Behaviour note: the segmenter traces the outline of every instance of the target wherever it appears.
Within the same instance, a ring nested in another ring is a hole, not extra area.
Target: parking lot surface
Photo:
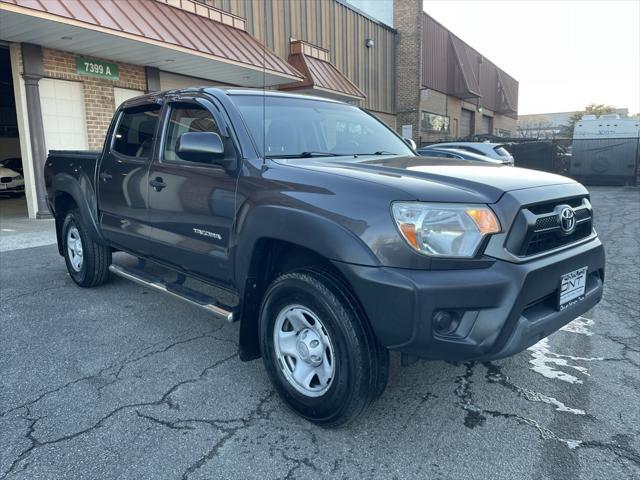
[[[562,478],[599,479],[640,478],[640,189],[593,187],[592,194],[597,228],[607,250],[606,288],[603,301],[596,308],[523,353],[504,360],[480,363],[420,362],[400,368],[398,355],[393,355],[390,381],[384,394],[368,413],[344,429],[326,430],[308,423],[289,411],[271,388],[260,360],[243,364],[237,357],[238,324],[219,324],[197,309],[119,278],[90,291],[74,286],[54,245],[0,252],[0,479],[186,478],[191,479],[343,478],[530,479]]]

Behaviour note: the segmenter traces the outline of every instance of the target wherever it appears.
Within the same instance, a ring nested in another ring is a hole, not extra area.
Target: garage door
[[[481,134],[491,134],[492,132],[492,117],[485,115],[482,116],[481,129]]]
[[[86,150],[88,147],[83,86],[81,82],[73,82],[46,78],[39,81],[39,86],[46,150],[66,149],[71,150]]]
[[[460,137],[466,137],[471,135],[475,132],[473,130],[474,112],[463,108],[461,112],[460,127]]]
[[[117,109],[121,104],[127,100],[144,94],[145,92],[137,90],[114,87],[114,105]]]

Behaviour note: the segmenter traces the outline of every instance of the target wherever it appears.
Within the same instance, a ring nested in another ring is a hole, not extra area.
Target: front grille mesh
[[[591,235],[593,229],[591,205],[587,199],[582,197],[578,197],[525,207],[518,214],[524,218],[524,222],[515,222],[525,226],[518,232],[511,232],[516,237],[510,242],[508,240],[509,250],[520,256],[532,256],[572,244]],[[559,214],[559,210],[564,206],[571,206],[574,210],[576,225],[574,231],[568,235],[562,231]],[[514,241],[519,244],[514,245]]]
[[[591,222],[586,222],[578,225],[572,234],[561,236],[556,232],[550,231],[535,233],[531,238],[526,248],[525,255],[529,256],[558,248],[575,242],[590,235],[592,229]]]
[[[11,183],[12,179],[12,177],[0,177],[0,183]]]
[[[535,228],[538,230],[554,228],[558,227],[559,223],[558,217],[555,215],[551,216],[542,217],[537,219]]]

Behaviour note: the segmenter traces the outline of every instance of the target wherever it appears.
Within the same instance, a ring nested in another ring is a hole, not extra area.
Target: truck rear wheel
[[[63,252],[69,274],[75,283],[82,287],[93,287],[105,283],[109,276],[109,266],[112,261],[112,255],[110,249],[95,242],[88,235],[80,214],[77,210],[71,210],[65,218],[62,231]]]
[[[308,269],[285,274],[277,278],[270,286],[265,294],[260,315],[260,343],[265,367],[278,393],[295,412],[312,422],[329,427],[345,424],[363,412],[385,388],[388,370],[388,352],[377,341],[367,321],[354,299],[337,278],[327,272]]]

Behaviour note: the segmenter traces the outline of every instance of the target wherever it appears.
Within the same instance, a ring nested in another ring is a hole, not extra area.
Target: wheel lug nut
[[[310,342],[310,346],[313,348],[317,347],[319,345],[319,341],[317,340],[313,340]]]
[[[320,357],[316,355],[312,355],[310,359],[314,362],[316,362],[320,360]]]

